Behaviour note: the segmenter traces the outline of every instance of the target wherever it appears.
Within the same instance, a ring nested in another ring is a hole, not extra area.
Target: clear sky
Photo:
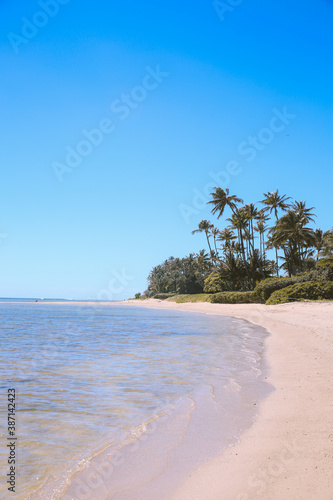
[[[182,2],[82,0],[3,0],[0,4],[1,110],[0,297],[126,298],[146,288],[146,278],[151,268],[172,255],[181,257],[205,247],[204,237],[190,234],[202,218],[214,220],[205,204],[207,191],[221,179],[221,185],[248,202],[261,200],[263,192],[278,190],[316,207],[317,227],[332,228],[332,175],[333,1],[239,0]]]

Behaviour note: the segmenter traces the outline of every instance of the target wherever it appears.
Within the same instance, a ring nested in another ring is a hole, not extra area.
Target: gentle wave
[[[114,448],[133,462],[133,476],[129,478],[119,467],[108,486],[120,498],[127,497],[123,491],[149,475],[134,466],[135,461],[150,457],[151,469],[163,468],[167,456],[188,466],[221,451],[254,417],[252,400],[268,391],[259,382],[263,367],[263,340],[267,332],[244,321],[175,311],[159,311],[113,305],[52,304],[51,303],[0,303],[0,323],[2,346],[0,369],[2,392],[14,386],[18,395],[17,419],[19,456],[18,498],[61,498],[66,488],[75,486],[75,480],[83,481],[93,464],[101,462],[104,453],[112,455]],[[137,452],[129,454],[129,444],[141,442],[153,425],[159,427]],[[192,450],[190,459],[187,455],[192,441],[200,451]],[[171,430],[179,439],[173,444],[168,437]],[[234,412],[239,412],[244,416],[234,419]],[[1,485],[0,494],[6,495],[5,486]],[[7,460],[4,454],[0,457],[2,465]],[[179,473],[186,470],[179,465]],[[209,422],[210,434],[205,423]]]

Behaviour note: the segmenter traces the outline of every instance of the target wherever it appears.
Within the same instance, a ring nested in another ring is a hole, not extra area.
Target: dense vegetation
[[[228,189],[217,188],[211,193],[212,199],[208,202],[212,207],[212,213],[218,220],[225,219],[224,228],[218,228],[208,220],[202,220],[192,234],[200,233],[204,235],[207,243],[207,251],[202,250],[182,258],[171,257],[159,265],[153,268],[148,277],[148,287],[144,295],[166,297],[160,294],[214,294],[206,298],[213,302],[265,302],[275,293],[274,297],[284,297],[289,300],[288,292],[283,293],[278,291],[303,282],[324,281],[331,282],[333,265],[333,230],[325,231],[311,228],[309,224],[314,222],[314,207],[307,208],[305,201],[293,201],[285,195],[280,195],[278,191],[265,193],[257,208],[255,203],[245,204],[242,199],[230,194]],[[300,291],[314,289],[299,286],[291,289],[291,295],[295,291],[295,298],[305,298]],[[319,295],[328,298],[330,287],[324,293]],[[270,249],[274,251],[275,258],[268,257]],[[225,218],[225,211],[229,211],[229,217]],[[244,292],[238,295],[234,292]],[[311,297],[317,295],[311,292]]]
[[[274,305],[290,301],[303,300],[327,300],[325,299],[333,300],[333,282],[315,282],[312,281],[308,282],[298,283],[289,286],[280,290],[275,291],[266,302],[267,305]]]

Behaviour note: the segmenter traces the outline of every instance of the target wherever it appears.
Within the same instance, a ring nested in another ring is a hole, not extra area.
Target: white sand
[[[240,443],[228,449],[219,457],[210,461],[191,473],[169,500],[248,500],[252,499],[287,500],[333,500],[333,390],[332,386],[333,358],[333,303],[294,303],[275,306],[268,306],[256,304],[232,305],[201,303],[178,304],[171,302],[149,300],[145,301],[128,301],[127,303],[147,307],[164,308],[232,316],[245,319],[268,329],[272,333],[267,342],[267,360],[270,367],[269,381],[277,390],[261,403],[257,420],[254,426],[242,436]]]

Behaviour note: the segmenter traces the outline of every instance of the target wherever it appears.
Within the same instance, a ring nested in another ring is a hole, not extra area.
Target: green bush
[[[155,295],[151,298],[157,299],[164,300],[170,297],[172,297],[176,295],[176,293],[159,293]]]
[[[333,281],[333,264],[328,262],[323,262],[319,261],[316,268],[307,273],[305,273],[309,275],[309,281],[311,280],[324,281]]]
[[[272,293],[278,290],[282,289],[291,285],[296,282],[296,278],[286,278],[268,278],[258,283],[254,290],[254,292],[259,300],[264,303],[268,300]]]
[[[210,302],[209,298],[213,296],[210,294],[206,294],[202,293],[204,294],[192,294],[174,295],[174,296],[167,299],[167,301],[179,303],[194,302]]]
[[[307,281],[309,282],[298,283],[276,291],[269,298],[266,303],[268,305],[273,305],[300,300],[322,300],[333,299],[333,282],[329,282]]]
[[[223,292],[212,295],[209,302],[216,303],[236,304],[239,303],[253,303],[258,302],[257,296],[254,291],[248,291],[244,292]]]
[[[226,282],[222,279],[220,273],[216,272],[213,272],[205,279],[204,284],[204,292],[209,293],[216,293],[221,292],[227,290],[227,286]]]
[[[302,273],[291,278],[268,278],[258,283],[254,290],[259,300],[265,303],[275,291],[280,290],[298,283],[309,282],[333,282],[333,266],[329,264],[323,265],[318,264],[315,269]]]
[[[135,299],[140,299],[141,295],[141,293],[136,293],[135,295]]]

